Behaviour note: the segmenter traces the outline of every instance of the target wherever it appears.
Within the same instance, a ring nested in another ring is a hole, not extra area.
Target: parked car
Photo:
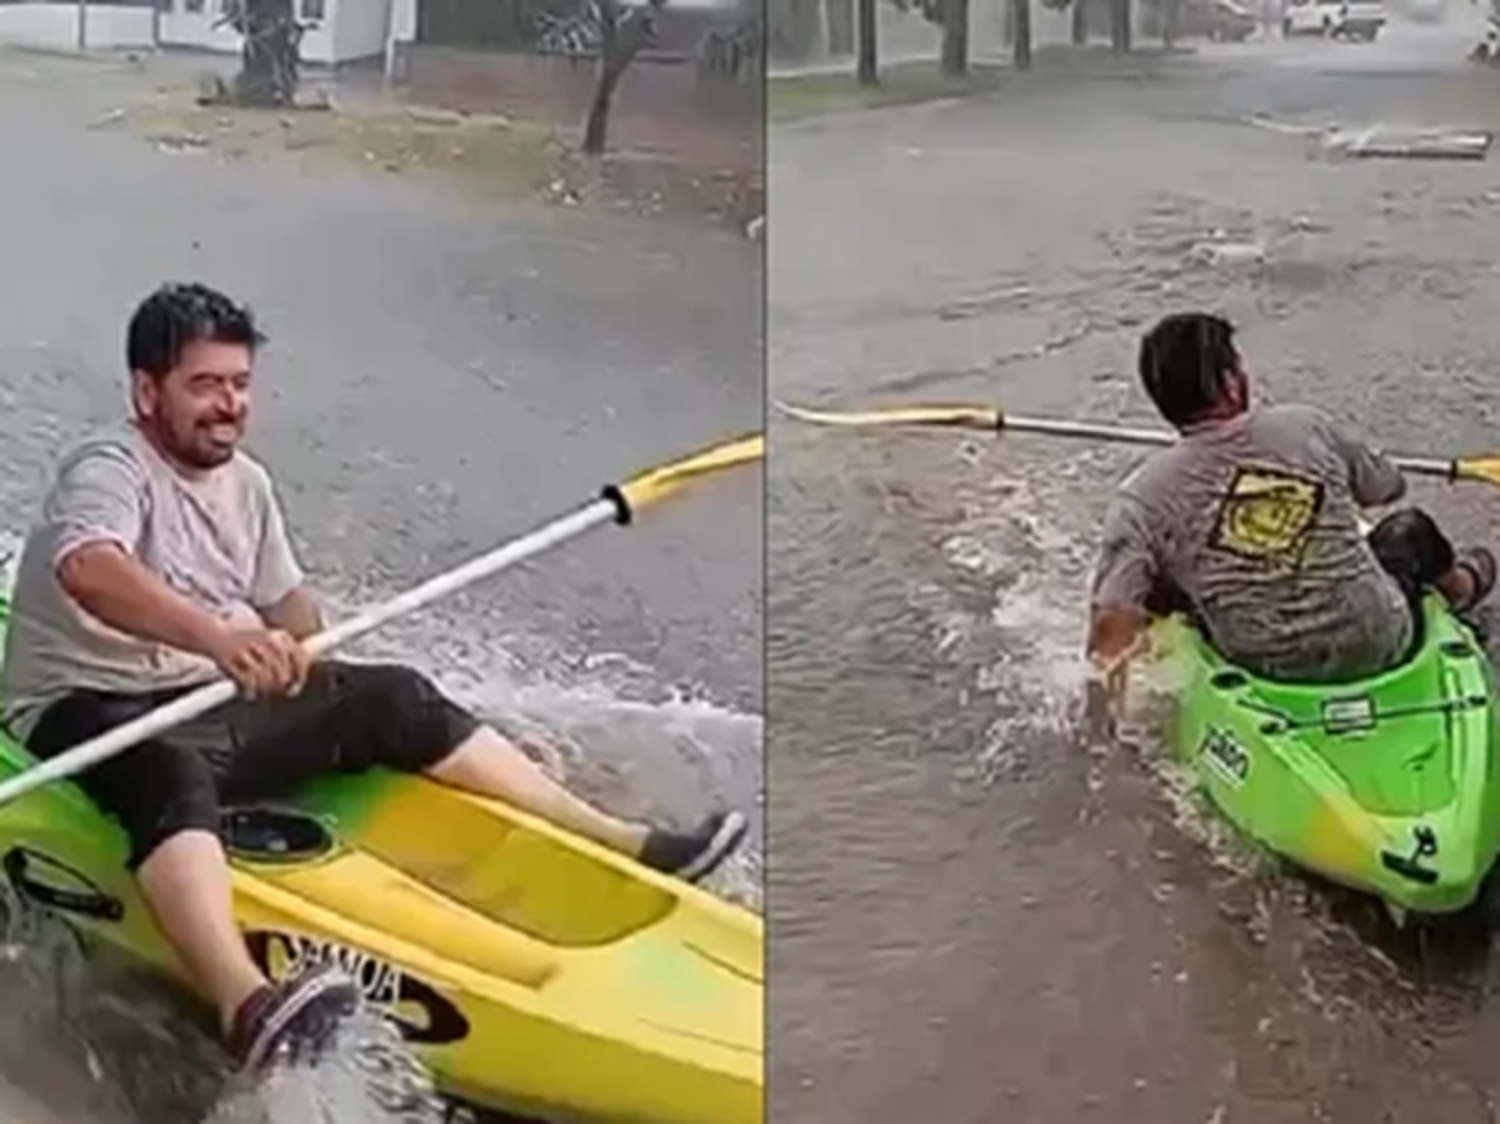
[[[1198,0],[1184,6],[1180,19],[1180,33],[1186,37],[1202,37],[1221,42],[1242,42],[1258,29],[1258,21],[1250,10],[1233,0]]]
[[[1398,15],[1403,15],[1412,22],[1420,24],[1438,24],[1444,22],[1447,14],[1444,0],[1400,0],[1393,5]]]
[[[1242,42],[1258,29],[1258,22],[1251,12],[1237,0],[1178,0],[1174,30],[1175,37],[1184,39],[1201,38],[1224,42]],[[1141,28],[1142,34],[1155,37],[1163,33],[1163,22],[1167,15],[1165,1],[1145,6]]]
[[[1283,32],[1286,37],[1303,34],[1316,34],[1331,38],[1353,38],[1374,41],[1388,20],[1384,0],[1287,0],[1283,21]]]

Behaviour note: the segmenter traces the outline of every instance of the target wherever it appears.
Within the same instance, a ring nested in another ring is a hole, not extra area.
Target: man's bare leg
[[[1488,596],[1496,583],[1496,565],[1494,557],[1487,549],[1480,547],[1468,547],[1458,551],[1455,564],[1449,571],[1438,578],[1435,584],[1440,592],[1450,604],[1460,611],[1471,608]]]
[[[624,854],[638,858],[649,834],[647,826],[625,822],[599,810],[555,781],[519,747],[491,728],[483,726],[428,771],[430,776],[442,783],[481,795],[493,797]]]
[[[251,958],[233,917],[230,868],[220,840],[210,832],[191,830],[178,833],[156,847],[138,870],[138,884],[156,923],[187,969],[219,1012],[221,1027],[226,1033],[242,1003],[269,983]]]
[[[1439,578],[1436,584],[1443,596],[1454,606],[1464,606],[1473,599],[1475,585],[1473,575],[1467,570],[1461,567],[1456,567]]]
[[[427,773],[438,782],[501,800],[642,862],[645,866],[691,881],[699,881],[713,871],[738,847],[749,829],[745,817],[735,811],[709,815],[691,830],[683,832],[622,821],[592,806],[552,778],[517,746],[491,728],[481,727]]]

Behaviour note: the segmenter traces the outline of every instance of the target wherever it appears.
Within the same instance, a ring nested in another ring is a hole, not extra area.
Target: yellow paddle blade
[[[1467,480],[1484,482],[1500,488],[1500,455],[1462,458],[1453,462],[1452,476],[1456,480]]]
[[[855,412],[842,412],[815,410],[778,401],[775,406],[788,416],[815,424],[852,427],[897,426],[903,425],[946,426],[994,431],[1002,428],[1002,412],[994,408],[971,404],[933,404],[906,406]]]
[[[765,441],[763,434],[754,434],[733,441],[718,445],[691,456],[650,469],[634,477],[619,487],[618,494],[631,511],[638,511],[669,496],[699,477],[760,459],[764,456]]]

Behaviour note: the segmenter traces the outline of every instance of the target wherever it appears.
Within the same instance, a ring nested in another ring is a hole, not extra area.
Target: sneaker
[[[719,867],[743,841],[748,829],[748,821],[741,813],[731,811],[710,816],[691,832],[683,833],[654,828],[648,835],[639,860],[648,867],[693,882],[701,881]]]
[[[284,1047],[297,1061],[321,1053],[339,1027],[358,1010],[362,996],[345,974],[327,966],[312,969],[294,978],[262,988],[243,1003],[235,1015],[228,1043],[230,1050],[244,1068],[260,1068]]]
[[[1497,563],[1494,554],[1485,547],[1476,546],[1465,548],[1457,553],[1456,565],[1465,569],[1470,573],[1473,582],[1474,592],[1464,605],[1457,607],[1462,611],[1473,609],[1493,592],[1497,581]]]

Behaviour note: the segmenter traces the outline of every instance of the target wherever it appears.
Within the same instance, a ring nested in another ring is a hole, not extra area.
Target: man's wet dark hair
[[[131,317],[127,331],[127,368],[161,377],[176,367],[185,348],[196,341],[246,345],[253,351],[266,342],[250,310],[219,291],[198,283],[170,283],[162,286],[145,298]]]
[[[1233,342],[1234,328],[1226,319],[1208,313],[1190,312],[1169,315],[1157,323],[1143,338],[1139,349],[1138,370],[1144,388],[1164,418],[1178,428],[1190,424],[1201,418],[1216,402],[1228,378],[1238,368],[1238,354]]]

